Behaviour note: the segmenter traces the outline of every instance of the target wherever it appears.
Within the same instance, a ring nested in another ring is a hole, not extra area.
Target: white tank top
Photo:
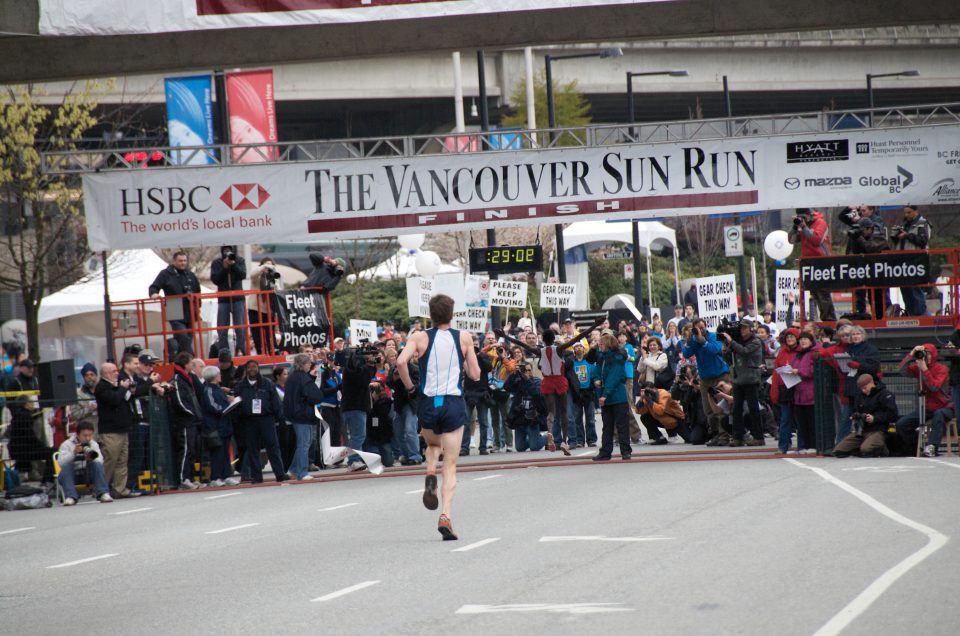
[[[539,366],[544,377],[553,376],[560,376],[564,375],[564,368],[563,357],[557,350],[556,345],[550,345],[543,348],[541,352]]]
[[[425,364],[425,378],[422,382],[424,396],[461,396],[462,367],[460,361],[459,342],[455,341],[450,329],[436,329],[432,339],[432,345],[429,350]]]

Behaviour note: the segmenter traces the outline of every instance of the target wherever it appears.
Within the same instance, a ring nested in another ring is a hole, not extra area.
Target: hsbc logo
[[[234,211],[253,210],[258,209],[271,197],[267,190],[258,184],[252,183],[245,183],[243,184],[233,184],[225,189],[219,198],[229,208]]]

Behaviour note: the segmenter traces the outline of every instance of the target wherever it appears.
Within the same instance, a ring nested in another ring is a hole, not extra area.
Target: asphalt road
[[[960,463],[956,458],[841,460],[801,457],[758,461],[638,462],[486,470],[462,473],[452,516],[461,541],[441,542],[434,513],[420,503],[421,476],[401,476],[220,491],[212,490],[55,509],[0,513],[0,633],[58,634],[209,633],[263,634],[268,630],[312,630],[342,634],[578,634],[628,630],[654,634],[859,634],[956,634],[956,594],[960,584],[960,544],[952,538],[960,524]]]

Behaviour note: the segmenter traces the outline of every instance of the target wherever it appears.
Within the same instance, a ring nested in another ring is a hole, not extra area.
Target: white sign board
[[[736,257],[744,255],[743,233],[741,225],[727,226],[724,229],[724,235],[725,257]]]
[[[528,283],[523,281],[490,280],[489,293],[491,306],[509,307],[511,308],[522,309],[526,307],[526,303]]]
[[[634,273],[633,264],[626,264],[623,266],[624,270],[624,280],[632,280],[634,277]]]
[[[486,308],[468,308],[454,313],[454,317],[452,323],[453,328],[480,334],[485,332],[488,319],[488,313]]]
[[[788,318],[787,314],[789,307],[788,296],[792,293],[795,298],[792,310],[791,320],[799,320],[800,310],[799,299],[800,295],[799,284],[799,270],[781,270],[777,269],[775,277],[775,321],[780,332],[788,326]],[[809,317],[811,309],[810,303],[811,299],[810,295],[806,293],[805,304],[805,315]]]
[[[377,325],[375,321],[351,319],[349,323],[351,346],[359,346],[363,340],[371,342],[377,341]]]
[[[464,298],[466,307],[489,307],[489,278],[472,275],[467,275],[465,281],[465,291]]]
[[[406,279],[408,306],[408,312],[410,316],[414,316],[429,317],[429,301],[433,294],[433,280],[429,278],[413,277]]]
[[[545,283],[541,286],[540,293],[540,306],[562,309],[569,309],[572,307],[576,293],[576,284],[550,283]]]
[[[722,318],[736,320],[737,311],[736,283],[734,274],[700,278],[696,280],[698,300],[698,315],[705,320],[708,328],[714,330],[720,323]]]
[[[201,168],[185,167],[107,171],[82,175],[88,241],[91,251],[195,245],[298,243],[412,233],[458,231],[593,220],[611,220],[793,208],[801,201],[806,207],[841,207],[854,200],[880,205],[960,204],[960,178],[953,154],[960,146],[960,125],[836,131],[826,134],[758,136],[641,144],[624,144],[492,152],[444,153],[315,162],[269,162]]]

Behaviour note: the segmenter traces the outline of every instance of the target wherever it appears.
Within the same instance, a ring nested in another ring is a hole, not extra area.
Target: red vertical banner
[[[231,144],[238,145],[265,142],[274,142],[278,141],[275,106],[273,74],[271,69],[231,72],[226,74],[226,85]],[[253,163],[262,162],[276,158],[276,149],[273,145],[242,148],[233,148],[231,160],[235,163]]]

